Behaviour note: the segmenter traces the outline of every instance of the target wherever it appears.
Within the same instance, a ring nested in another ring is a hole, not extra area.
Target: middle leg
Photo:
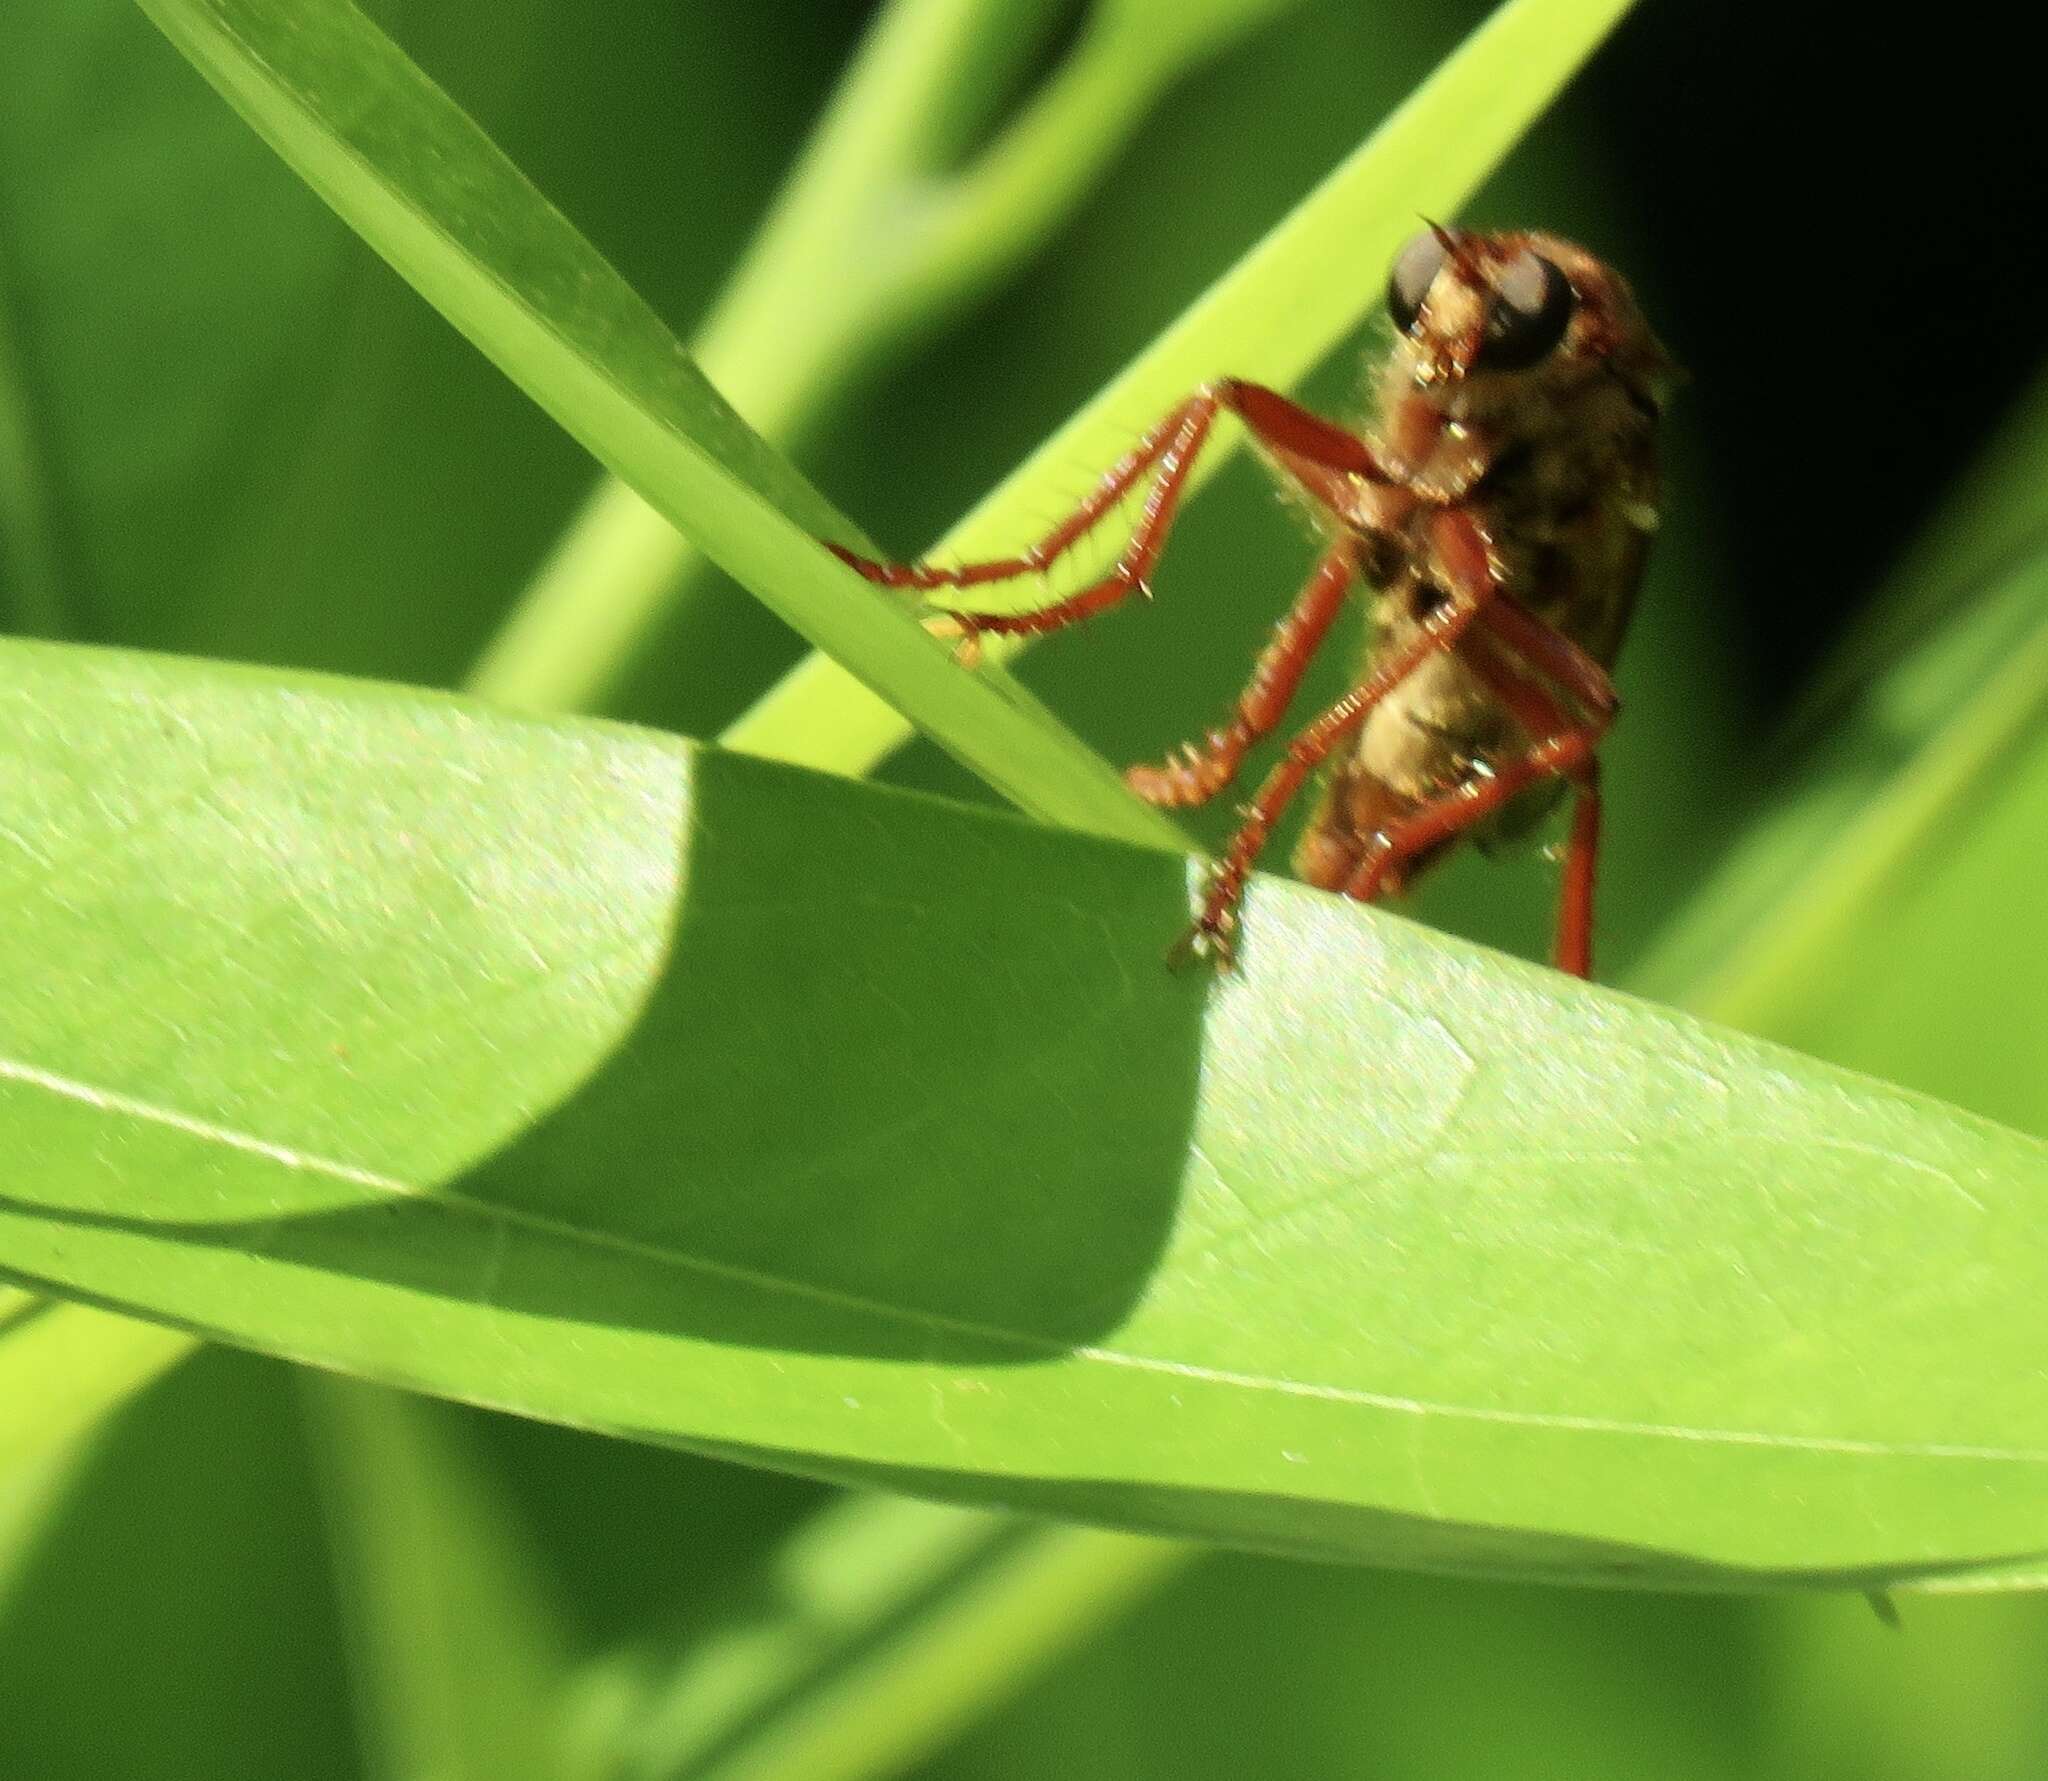
[[[1373,709],[1427,659],[1456,645],[1486,611],[1498,588],[1491,541],[1483,527],[1465,509],[1444,509],[1432,521],[1434,552],[1449,597],[1423,620],[1417,634],[1396,653],[1378,662],[1369,675],[1296,737],[1266,779],[1210,877],[1196,920],[1170,956],[1178,958],[1206,952],[1228,964],[1237,908],[1252,869],[1278,821],[1313,771],[1364,722]]]

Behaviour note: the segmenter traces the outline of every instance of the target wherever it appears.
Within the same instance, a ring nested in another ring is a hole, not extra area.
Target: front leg
[[[1022,554],[947,567],[880,562],[830,543],[825,547],[867,579],[885,587],[925,591],[1006,583],[1040,574],[1079,543],[1149,474],[1154,478],[1128,542],[1107,575],[1077,593],[1021,612],[995,613],[944,607],[936,614],[934,628],[970,641],[983,634],[1036,635],[1056,630],[1112,608],[1134,592],[1144,592],[1180,508],[1190,474],[1220,412],[1235,414],[1282,472],[1340,523],[1350,510],[1357,483],[1390,480],[1365,440],[1303,408],[1278,392],[1240,379],[1222,379],[1195,392],[1147,432],[1074,511]]]
[[[1345,532],[1326,551],[1316,569],[1260,655],[1230,723],[1210,731],[1201,745],[1188,744],[1162,764],[1130,767],[1125,778],[1137,795],[1161,807],[1187,807],[1205,803],[1230,784],[1250,747],[1278,725],[1329,630],[1357,573],[1359,545],[1355,535]]]

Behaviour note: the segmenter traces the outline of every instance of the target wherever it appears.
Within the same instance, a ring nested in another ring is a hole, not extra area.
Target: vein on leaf
[[[86,1106],[100,1112],[132,1118],[246,1154],[258,1156],[295,1171],[322,1176],[387,1193],[409,1194],[414,1191],[408,1184],[390,1176],[276,1142],[116,1091],[104,1089],[17,1060],[0,1057],[0,1081],[16,1082]]]
[[[592,1230],[543,1214],[422,1188],[406,1181],[272,1141],[0,1056],[0,1079],[34,1087],[104,1112],[131,1117],[299,1171],[320,1175],[448,1211],[531,1230],[569,1243],[622,1254],[889,1322],[1005,1345],[1050,1359],[1066,1358],[1239,1390],[1262,1392],[1416,1417],[1437,1417],[1500,1426],[1871,1457],[2048,1464],[2048,1449],[1787,1434],[1765,1430],[1707,1427],[1452,1403],[1176,1361],[1052,1338],[897,1305],[744,1266],[686,1254],[626,1235]]]

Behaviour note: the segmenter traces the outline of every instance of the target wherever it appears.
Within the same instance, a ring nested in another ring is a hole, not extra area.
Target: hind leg
[[[1418,857],[1431,857],[1537,783],[1555,776],[1571,781],[1577,793],[1560,902],[1553,958],[1560,969],[1581,977],[1590,977],[1593,891],[1600,821],[1597,748],[1617,708],[1604,677],[1583,695],[1594,710],[1575,721],[1530,670],[1526,658],[1504,643],[1523,640],[1513,621],[1503,631],[1483,626],[1465,640],[1462,658],[1489,686],[1531,739],[1523,750],[1404,815],[1380,831],[1342,888],[1358,900],[1375,901],[1413,872]],[[1560,654],[1559,668],[1576,665]]]
[[[1301,832],[1290,863],[1295,877],[1316,888],[1342,892],[1384,832],[1401,823],[1420,807],[1417,800],[1399,794],[1364,770],[1348,763],[1331,770],[1316,811]],[[1403,863],[1402,869],[1385,873],[1375,889],[1373,901],[1399,896],[1436,856],[1432,854]]]

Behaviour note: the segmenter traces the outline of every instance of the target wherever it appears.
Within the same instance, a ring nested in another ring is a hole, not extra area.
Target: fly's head
[[[1646,326],[1625,282],[1594,255],[1560,237],[1530,232],[1486,233],[1454,230],[1431,224],[1409,241],[1392,264],[1386,301],[1397,335],[1382,390],[1389,403],[1427,407],[1449,420],[1493,424],[1521,434],[1540,433],[1592,400],[1621,398],[1653,420],[1674,368]]]

